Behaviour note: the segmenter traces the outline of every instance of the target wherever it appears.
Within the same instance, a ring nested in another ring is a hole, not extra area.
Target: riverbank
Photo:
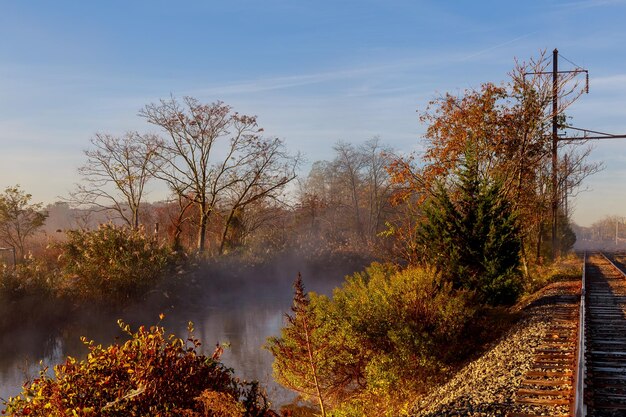
[[[285,252],[257,262],[244,261],[234,256],[192,264],[167,276],[141,299],[120,303],[110,303],[105,300],[87,302],[51,294],[29,294],[13,297],[0,297],[0,330],[3,336],[0,340],[0,399],[17,395],[25,381],[36,377],[41,366],[52,366],[64,361],[68,355],[83,359],[88,351],[79,339],[83,336],[105,345],[127,337],[116,324],[117,319],[122,319],[133,327],[156,324],[160,313],[166,314],[161,324],[176,334],[185,335],[189,320],[195,324],[196,334],[202,342],[201,353],[211,355],[217,343],[228,345],[221,358],[227,366],[235,369],[236,376],[246,380],[259,380],[276,406],[292,401],[293,394],[273,381],[271,364],[273,359],[270,353],[262,348],[268,337],[277,335],[283,323],[284,313],[289,311],[293,296],[292,284],[298,273],[302,273],[310,290],[328,295],[344,281],[344,276],[365,267],[372,260],[349,255],[309,256],[295,252]]]

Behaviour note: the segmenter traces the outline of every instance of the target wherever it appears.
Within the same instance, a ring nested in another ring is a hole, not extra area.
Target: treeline
[[[199,252],[199,235],[203,220],[200,212],[194,209],[195,200],[188,195],[168,201],[150,202],[139,200],[134,209],[120,197],[124,194],[107,193],[108,197],[116,197],[114,204],[103,197],[86,205],[63,201],[45,206],[32,202],[32,196],[17,186],[7,188],[0,196],[4,209],[0,224],[0,240],[8,249],[0,252],[0,291],[9,299],[35,294],[79,300],[99,300],[105,304],[116,305],[140,298],[173,269],[188,269],[185,264],[208,258],[215,263],[220,254],[238,258],[241,263],[271,261],[284,251],[324,263],[332,257],[389,258],[394,256],[388,249],[391,239],[381,235],[401,210],[389,203],[394,187],[385,168],[391,163],[393,154],[377,137],[359,145],[340,142],[335,146],[333,159],[314,163],[308,176],[293,182],[291,194],[257,194],[257,200],[241,200],[235,208],[220,192],[208,218],[204,220],[204,252]],[[111,172],[119,174],[123,168],[117,165],[109,167]],[[117,184],[134,184],[117,179]],[[111,146],[111,158],[117,148]],[[104,159],[104,152],[100,150],[100,160]]]
[[[626,223],[624,217],[618,216],[607,216],[586,227],[578,226],[574,226],[573,229],[577,237],[575,249],[581,251],[587,250],[590,251],[598,250],[615,251],[622,251],[626,250]]]
[[[323,245],[329,249],[376,252],[382,250],[380,233],[387,229],[386,223],[399,214],[399,210],[389,202],[394,188],[386,168],[393,159],[393,152],[377,137],[358,145],[339,141],[334,148],[334,158],[328,161],[316,161],[307,176],[294,179],[291,190],[278,196],[260,198],[234,210],[220,204],[206,223],[205,238],[205,253],[216,255],[220,253],[274,251],[306,245],[310,248]],[[159,241],[191,253],[198,251],[198,230],[200,219],[198,212],[187,207],[182,216],[178,201],[141,202],[137,210],[138,227]],[[95,229],[100,224],[110,221],[119,226],[131,226],[121,215],[132,212],[128,205],[120,201],[117,206],[76,206],[68,202],[58,202],[45,207],[49,218],[43,228],[52,237],[62,238],[56,231],[75,229]],[[226,235],[223,230],[227,221],[229,225]]]
[[[211,255],[219,255],[241,247],[260,246],[279,248],[293,243],[292,236],[305,234],[307,239],[323,239],[328,245],[358,245],[360,249],[374,246],[377,234],[383,230],[390,211],[389,199],[392,187],[387,169],[393,158],[391,151],[376,137],[359,146],[338,141],[333,160],[315,162],[308,176],[299,180],[296,175],[303,158],[287,151],[283,139],[265,137],[254,116],[241,115],[223,103],[202,104],[195,99],[187,97],[180,101],[173,98],[145,106],[139,114],[150,124],[160,128],[161,135],[132,132],[122,136],[98,134],[91,140],[92,148],[85,152],[87,162],[79,169],[82,179],[68,201],[74,207],[100,210],[112,218],[136,229],[140,224],[160,226],[158,234],[174,247]],[[146,187],[151,182],[166,186],[171,196],[170,200],[151,204],[145,202]]]
[[[595,222],[591,226],[585,227],[577,226],[575,229],[578,239],[582,241],[603,242],[614,242],[617,244],[626,242],[626,218],[619,216],[607,216]]]
[[[469,151],[474,157],[478,179],[500,183],[500,193],[517,213],[522,243],[521,258],[525,266],[546,259],[551,252],[552,195],[558,195],[557,227],[560,246],[556,250],[565,253],[572,244],[573,234],[569,226],[568,197],[576,192],[584,178],[600,169],[600,165],[586,162],[590,149],[572,145],[560,145],[556,191],[551,182],[551,140],[547,140],[552,116],[552,88],[541,73],[548,63],[543,56],[528,63],[518,63],[507,84],[484,84],[480,89],[436,98],[419,116],[427,126],[422,156],[400,157],[377,137],[360,144],[337,142],[332,160],[314,162],[309,173],[302,178],[296,177],[303,163],[302,156],[288,152],[284,140],[266,135],[255,116],[241,115],[223,102],[204,104],[191,97],[166,99],[145,106],[139,114],[157,133],[129,132],[120,136],[107,133],[96,134],[85,152],[85,162],[79,169],[81,180],[65,202],[82,214],[72,228],[94,227],[94,219],[108,219],[133,229],[143,228],[148,233],[155,231],[159,241],[189,252],[216,255],[242,248],[293,246],[293,236],[322,240],[332,247],[356,245],[360,251],[369,248],[413,264],[428,255],[417,247],[414,231],[425,220],[424,203],[442,188],[455,193],[454,180]],[[558,117],[565,125],[565,109],[582,91],[573,87],[559,101]],[[147,202],[147,192],[156,189],[169,191],[169,198],[160,202]],[[23,243],[0,233],[0,238],[24,256]],[[563,87],[573,80],[563,77]]]

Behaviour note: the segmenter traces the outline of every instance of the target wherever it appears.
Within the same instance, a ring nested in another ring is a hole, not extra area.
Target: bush
[[[354,274],[341,289],[335,290],[328,314],[343,322],[353,346],[361,346],[361,356],[366,358],[362,372],[365,383],[365,389],[338,407],[332,415],[341,416],[371,415],[396,416],[405,413],[407,405],[417,393],[442,379],[451,367],[458,363],[464,350],[462,338],[466,335],[466,329],[475,312],[472,301],[475,295],[465,290],[457,290],[432,269],[417,267],[410,267],[402,271],[390,265],[374,264],[363,273]]]
[[[433,270],[413,266],[399,272],[394,266],[375,263],[363,273],[354,274],[341,289],[335,290],[331,303],[326,304],[328,311],[319,313],[334,316],[336,320],[343,320],[370,352],[371,358],[364,371],[370,387],[379,387],[385,390],[396,388],[396,383],[402,385],[405,379],[418,379],[422,381],[445,367],[446,363],[454,360],[455,355],[454,346],[474,312],[470,302],[471,293],[455,290]]]
[[[135,298],[145,293],[158,279],[166,269],[172,258],[172,253],[168,248],[161,246],[153,239],[147,236],[142,229],[135,230],[117,227],[111,224],[106,224],[93,231],[73,230],[67,232],[67,241],[59,244],[62,253],[59,258],[65,289],[81,298],[118,300],[126,298]]]
[[[307,373],[305,364],[289,360],[278,347],[304,345],[297,340],[307,329],[311,335],[305,341],[313,347],[310,358],[315,368],[324,402],[333,409],[330,415],[354,415],[351,410],[361,410],[361,415],[393,415],[421,387],[439,377],[457,358],[460,347],[459,341],[474,312],[471,304],[472,294],[464,290],[456,290],[432,270],[414,267],[401,271],[393,265],[374,263],[365,272],[352,275],[341,288],[335,290],[332,299],[322,295],[311,294],[311,301],[307,308],[307,328],[298,329],[304,322],[291,320],[281,333],[281,337],[270,339],[269,347],[275,357],[275,370],[278,382],[300,393],[311,391],[311,372],[306,379],[294,377],[294,372]]]
[[[15,299],[27,295],[48,296],[53,294],[56,288],[59,277],[58,271],[54,265],[44,259],[37,259],[30,255],[14,267],[0,264],[0,295],[10,299]]]
[[[90,353],[84,361],[68,357],[65,363],[54,367],[54,376],[50,377],[44,368],[38,378],[26,384],[22,394],[7,401],[3,413],[14,416],[132,416],[158,416],[163,417],[186,416],[263,416],[267,410],[267,404],[256,383],[244,384],[233,377],[231,369],[226,368],[218,361],[219,355],[210,358],[196,353],[200,343],[192,334],[193,329],[190,323],[188,339],[185,341],[172,335],[166,336],[163,327],[153,326],[148,329],[142,326],[133,334],[128,326],[120,321],[120,326],[131,338],[122,345],[114,344],[106,348],[82,338]]]
[[[532,294],[547,285],[554,282],[579,279],[582,273],[582,260],[572,253],[561,258],[556,262],[545,265],[533,265],[530,274],[531,279],[526,282],[525,291],[526,294]]]

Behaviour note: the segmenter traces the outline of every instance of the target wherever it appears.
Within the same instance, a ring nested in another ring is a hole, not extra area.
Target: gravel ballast
[[[570,281],[551,284],[526,302],[521,308],[523,315],[521,319],[481,357],[462,368],[446,383],[434,389],[414,405],[411,415],[417,417],[452,416],[504,416],[512,412],[546,414],[551,410],[538,406],[526,406],[515,404],[514,397],[533,361],[535,351],[549,327],[551,315],[555,308],[555,296],[570,294],[575,283]]]

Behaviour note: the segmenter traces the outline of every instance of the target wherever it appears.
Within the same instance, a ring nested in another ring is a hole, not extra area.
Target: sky
[[[574,126],[626,135],[626,0],[427,1],[415,0],[381,0],[147,1],[0,1],[0,189],[19,183],[37,201],[50,203],[68,194],[79,179],[77,169],[85,160],[83,153],[95,133],[154,132],[137,114],[141,108],[162,98],[192,96],[204,102],[224,101],[240,113],[256,115],[266,134],[284,139],[289,151],[302,152],[309,162],[333,158],[333,146],[338,140],[359,143],[376,136],[400,153],[419,152],[425,127],[417,117],[429,101],[447,92],[458,94],[487,82],[505,82],[516,58],[523,61],[558,47],[561,56],[590,71],[590,92],[568,109]],[[573,220],[584,227],[608,215],[626,216],[626,139],[597,142],[589,161],[602,161],[605,169],[587,180],[583,191],[573,200]]]

